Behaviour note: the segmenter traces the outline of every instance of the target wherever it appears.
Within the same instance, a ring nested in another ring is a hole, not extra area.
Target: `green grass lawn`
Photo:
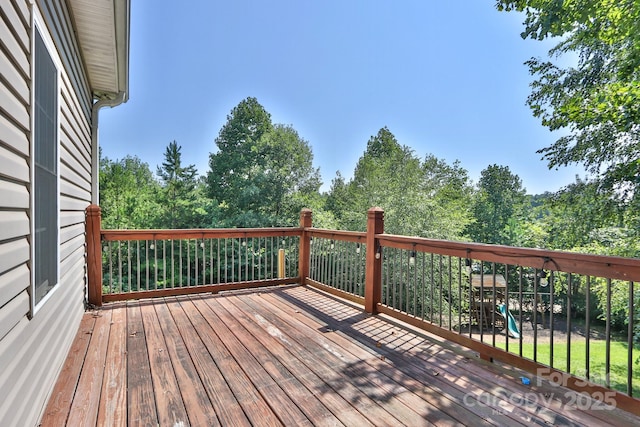
[[[616,341],[610,341],[610,387],[627,394],[627,372],[628,346],[626,342]],[[591,381],[597,384],[605,385],[605,378],[606,344],[604,340],[592,340],[590,342],[589,366]],[[586,368],[586,341],[571,341],[571,356],[570,373],[579,377],[585,378]],[[553,368],[567,372],[567,343],[553,345]],[[632,357],[632,374],[633,396],[640,396],[640,364],[638,360],[640,356],[640,349],[634,347]],[[537,362],[551,366],[550,359],[551,346],[547,343],[542,344],[538,343],[537,348]],[[525,358],[533,359],[533,343],[523,343],[522,353]],[[509,341],[509,352],[519,354],[519,343]],[[495,343],[499,347],[505,349],[504,343]]]

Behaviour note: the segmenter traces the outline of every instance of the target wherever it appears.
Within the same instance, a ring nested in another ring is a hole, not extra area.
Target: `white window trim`
[[[63,81],[61,71],[63,67],[54,42],[38,7],[34,7],[32,16],[31,59],[31,77],[32,75],[30,122],[31,127],[30,138],[30,223],[31,231],[30,258],[31,262],[30,281],[30,293],[31,317],[35,316],[38,312],[55,293],[60,286],[60,211],[60,152],[61,148],[60,139],[60,119],[62,110],[61,105],[62,98],[61,91]],[[57,222],[57,240],[56,244],[58,264],[56,270],[56,283],[53,287],[41,300],[36,303],[35,276],[35,269],[32,264],[37,261],[35,257],[35,213],[34,209],[35,203],[35,193],[34,189],[35,177],[35,155],[34,151],[35,131],[35,95],[33,79],[35,75],[35,47],[36,31],[38,31],[57,70],[57,108],[56,139],[57,143],[56,158],[57,175],[56,188],[57,196],[56,200]]]

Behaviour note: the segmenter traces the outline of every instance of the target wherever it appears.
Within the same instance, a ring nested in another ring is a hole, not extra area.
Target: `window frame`
[[[30,97],[31,101],[30,112],[31,116],[30,147],[29,165],[30,169],[30,207],[29,211],[30,217],[30,277],[31,281],[29,289],[30,293],[31,317],[35,316],[38,312],[55,293],[60,283],[60,185],[61,169],[60,155],[61,145],[60,140],[61,114],[62,108],[61,103],[63,99],[61,94],[62,80],[61,70],[63,69],[57,50],[50,34],[38,9],[34,8],[32,24],[31,53],[31,92]],[[56,151],[54,160],[55,164],[55,216],[56,238],[55,247],[55,283],[45,295],[36,301],[36,271],[35,266],[38,261],[36,254],[36,198],[35,194],[36,176],[35,134],[36,114],[35,89],[36,85],[35,79],[36,73],[36,38],[39,35],[50,58],[55,68],[56,93],[55,120],[55,137]]]

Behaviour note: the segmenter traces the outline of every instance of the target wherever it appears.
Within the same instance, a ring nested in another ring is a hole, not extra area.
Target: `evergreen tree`
[[[162,190],[160,198],[162,203],[162,226],[169,228],[193,228],[201,225],[196,208],[197,200],[196,188],[197,184],[196,169],[195,165],[182,166],[181,148],[174,139],[166,148],[164,155],[164,160],[161,167],[157,167],[157,174],[160,179]]]

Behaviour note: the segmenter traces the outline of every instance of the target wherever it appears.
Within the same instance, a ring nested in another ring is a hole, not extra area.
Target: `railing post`
[[[366,253],[365,298],[365,310],[369,313],[375,314],[377,309],[377,305],[381,300],[381,292],[382,258],[378,241],[375,236],[384,232],[384,211],[378,207],[373,207],[368,210],[366,245],[367,250]]]
[[[306,284],[306,279],[310,273],[310,237],[308,231],[305,229],[312,227],[312,211],[306,208],[301,210],[300,217],[300,227],[302,228],[302,232],[300,238],[299,263],[299,273],[301,284]]]
[[[91,204],[86,208],[86,258],[87,266],[88,286],[87,295],[89,304],[96,306],[102,306],[102,257],[101,234],[101,211],[99,206]]]

